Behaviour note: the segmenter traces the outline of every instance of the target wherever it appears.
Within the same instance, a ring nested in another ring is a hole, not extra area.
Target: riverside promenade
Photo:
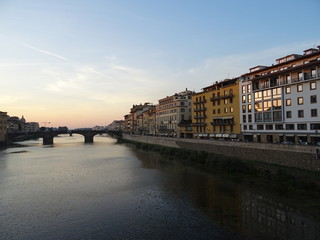
[[[266,143],[237,142],[235,141],[224,141],[199,139],[174,138],[151,136],[139,135],[123,134],[123,139],[140,142],[165,146],[170,147],[209,152],[242,159],[256,161],[265,163],[297,168],[314,171],[320,171],[320,160],[319,156],[320,146],[298,145],[290,145]]]

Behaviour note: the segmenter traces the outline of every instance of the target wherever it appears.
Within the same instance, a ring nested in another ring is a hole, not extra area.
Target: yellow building
[[[238,134],[240,134],[240,120],[239,97],[239,85],[238,78],[233,79],[227,79],[204,88],[203,91],[192,96],[192,115],[193,113],[192,119],[194,135],[196,137],[231,138],[238,138]]]

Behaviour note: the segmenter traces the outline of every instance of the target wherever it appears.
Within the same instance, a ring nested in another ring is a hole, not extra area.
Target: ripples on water
[[[95,136],[95,144],[84,144],[82,137],[75,135],[73,137],[63,136],[54,139],[54,146],[44,147],[40,141],[27,141],[24,148],[11,148],[0,152],[0,239],[153,239],[241,239],[241,235],[249,239],[313,239],[319,231],[319,222],[310,217],[271,200],[213,177],[185,169],[181,166],[163,161],[158,155],[142,152],[124,145],[117,145],[113,139],[103,136]]]

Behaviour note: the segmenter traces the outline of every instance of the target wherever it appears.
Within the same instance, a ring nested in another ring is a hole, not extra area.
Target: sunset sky
[[[6,112],[11,116],[24,116],[27,121],[36,121],[42,125],[48,121],[52,127],[66,126],[70,128],[91,127],[98,125],[106,126],[114,120],[121,120],[134,104],[149,102],[156,104],[159,99],[187,89],[198,91],[216,81],[239,76],[257,65],[272,65],[277,58],[294,53],[302,54],[303,50],[320,45],[320,13],[320,0],[271,0],[267,1],[247,0],[89,0],[0,0],[0,111]]]

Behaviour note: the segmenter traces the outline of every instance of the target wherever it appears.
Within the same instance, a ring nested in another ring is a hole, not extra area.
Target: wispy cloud
[[[275,63],[275,60],[280,57],[295,53],[302,54],[304,49],[314,46],[312,42],[302,42],[268,49],[255,52],[249,52],[241,54],[237,54],[220,57],[213,57],[206,59],[196,66],[191,68],[185,69],[179,72],[173,73],[171,76],[172,82],[182,82],[188,85],[192,90],[196,89],[197,91],[213,83],[213,82],[222,80],[226,78],[232,78],[240,76],[248,72],[250,68],[259,65],[263,65],[270,66]]]
[[[42,49],[39,48],[23,42],[17,40],[2,34],[0,34],[0,36],[16,43],[20,45],[33,50],[37,52],[44,53],[42,54],[48,55],[61,60],[65,62],[71,63],[71,64],[79,66],[86,69],[87,70],[98,75],[102,76],[111,80],[113,80],[112,77],[100,71],[98,71],[77,61],[71,59],[55,53]]]

